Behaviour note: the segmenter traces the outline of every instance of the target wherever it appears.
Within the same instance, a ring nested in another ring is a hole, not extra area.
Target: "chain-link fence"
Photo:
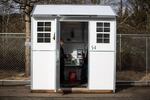
[[[150,82],[150,35],[146,34],[118,34],[117,37],[117,82],[132,82],[139,83],[137,82],[146,83]]]
[[[19,80],[17,79],[21,80],[26,78],[24,76],[25,68],[25,54],[24,56],[25,48],[25,34],[23,33],[0,33],[0,80]]]
[[[117,82],[150,82],[150,35],[144,34],[118,34],[117,37]],[[23,33],[0,33],[0,80],[20,80],[29,79],[24,77],[25,71],[25,34]]]

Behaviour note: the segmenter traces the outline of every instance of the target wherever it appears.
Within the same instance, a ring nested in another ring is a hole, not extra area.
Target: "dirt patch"
[[[30,78],[29,77],[25,77],[25,73],[24,72],[20,72],[8,70],[0,70],[0,80],[29,80]]]
[[[115,76],[117,76],[117,80],[126,81],[145,81],[150,80],[150,74],[149,72],[146,76],[146,72],[130,71],[121,71],[116,73],[118,74]]]

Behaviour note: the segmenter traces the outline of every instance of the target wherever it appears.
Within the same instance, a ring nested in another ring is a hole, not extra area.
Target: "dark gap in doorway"
[[[88,83],[88,22],[72,22],[68,21],[70,22],[61,22],[60,25],[60,37],[61,43],[59,43],[63,46],[60,46],[60,87],[63,88],[71,88],[75,87],[79,88],[83,88],[87,87]]]

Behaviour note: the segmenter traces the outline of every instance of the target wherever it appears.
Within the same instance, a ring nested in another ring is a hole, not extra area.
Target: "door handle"
[[[55,41],[55,32],[53,38]]]

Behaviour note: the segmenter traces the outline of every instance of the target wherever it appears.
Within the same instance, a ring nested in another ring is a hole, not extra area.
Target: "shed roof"
[[[115,12],[113,10],[110,6],[92,5],[36,5],[31,15],[76,15],[74,16],[79,15],[91,15],[106,16],[116,16]]]

